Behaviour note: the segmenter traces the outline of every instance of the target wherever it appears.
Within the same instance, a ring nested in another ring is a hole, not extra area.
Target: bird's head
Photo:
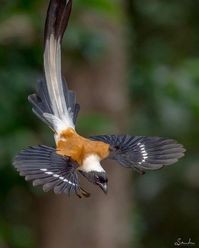
[[[79,170],[82,175],[87,178],[88,181],[94,184],[99,186],[103,191],[105,193],[107,193],[108,189],[108,180],[106,172],[104,170],[100,164],[100,160],[98,156],[94,155],[89,155],[83,162],[83,164]]]

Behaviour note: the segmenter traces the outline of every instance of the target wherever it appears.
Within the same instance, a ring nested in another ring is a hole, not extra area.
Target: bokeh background
[[[110,248],[125,247],[140,248],[173,247],[179,237],[186,243],[190,238],[199,248],[199,140],[199,20],[198,16],[199,0],[125,0],[121,1],[111,0],[75,0],[71,21],[63,42],[63,72],[71,88],[76,90],[78,100],[82,108],[78,121],[78,131],[85,135],[108,133],[129,133],[133,135],[155,135],[175,138],[187,148],[186,156],[177,164],[166,169],[140,176],[130,170],[125,170],[113,163],[105,165],[109,172],[110,188],[109,193],[106,197],[87,182],[86,187],[92,194],[91,198],[79,200],[74,197],[56,196],[52,193],[43,193],[39,188],[34,188],[16,173],[12,165],[12,159],[19,150],[30,145],[44,144],[53,146],[53,136],[50,130],[33,115],[27,96],[33,92],[37,79],[42,76],[43,29],[48,1],[40,0],[2,0],[0,11],[0,248],[75,248],[83,247]]]

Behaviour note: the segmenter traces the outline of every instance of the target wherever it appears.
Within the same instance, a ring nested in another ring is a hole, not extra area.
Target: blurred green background
[[[125,87],[128,94],[128,113],[125,121],[128,128],[128,132],[134,135],[155,135],[175,138],[187,148],[186,156],[176,165],[163,170],[147,174],[143,176],[132,173],[132,184],[128,186],[129,200],[133,202],[129,219],[130,241],[126,247],[142,248],[173,247],[178,237],[186,241],[190,238],[199,248],[199,155],[198,151],[199,143],[199,22],[198,14],[199,6],[199,0],[168,1],[164,0],[126,0],[122,2],[110,0],[75,0],[74,9],[68,32],[68,38],[64,39],[63,50],[67,61],[72,61],[70,65],[77,67],[83,64],[96,64],[101,61],[106,53],[106,42],[102,32],[82,25],[80,14],[86,12],[91,12],[99,18],[113,21],[122,27],[123,33],[121,38],[125,44],[124,55],[126,62]],[[42,75],[42,37],[45,15],[48,1],[34,0],[15,0],[9,1],[3,0],[0,10],[0,248],[21,248],[42,247],[40,243],[37,213],[35,209],[37,198],[42,198],[44,194],[33,187],[17,174],[13,168],[11,162],[15,154],[21,149],[28,146],[43,143],[48,145],[53,144],[52,133],[33,114],[26,97],[33,92],[36,80]],[[113,132],[114,124],[106,114],[95,112],[80,116],[78,129],[87,134],[98,132]],[[70,69],[65,70],[70,74]]]

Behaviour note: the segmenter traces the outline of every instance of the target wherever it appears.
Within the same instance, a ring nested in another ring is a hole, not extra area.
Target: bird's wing
[[[95,136],[89,137],[93,140],[101,141],[110,145],[110,153],[109,158],[118,161],[122,166],[134,168],[136,170],[141,173],[143,173],[148,170],[156,170],[168,165],[170,165],[178,161],[184,154],[185,150],[182,145],[177,143],[175,140],[158,137],[131,136],[125,135],[101,135],[99,136]]]
[[[21,151],[15,158],[13,163],[15,167],[22,177],[24,175],[26,180],[33,180],[33,186],[42,185],[44,191],[48,191],[53,189],[55,193],[59,194],[60,193],[65,193],[69,195],[73,193],[79,196],[81,192],[85,197],[90,195],[80,187],[79,182],[78,176],[76,170],[78,166],[76,162],[71,159],[72,158],[62,156],[57,154],[55,149],[42,145],[40,146],[30,147],[27,149]]]
[[[37,94],[29,95],[29,100],[32,104],[34,113],[41,119],[45,122],[57,133],[59,133],[64,130],[68,128],[75,128],[75,124],[78,112],[79,112],[79,106],[76,102],[75,92],[69,90],[65,82],[62,77],[61,70],[61,44],[64,33],[68,23],[71,11],[72,5],[72,0],[51,0],[49,4],[45,26],[44,45],[45,43],[44,58],[44,62],[45,80],[38,81]]]

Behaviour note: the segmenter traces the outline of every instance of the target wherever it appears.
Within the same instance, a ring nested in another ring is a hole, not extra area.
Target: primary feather
[[[20,173],[20,175],[25,176],[26,180],[32,180],[34,186],[38,185],[42,185],[44,190],[47,191],[53,189],[55,193],[59,193],[63,192],[68,193],[73,192],[78,194],[79,190],[79,183],[77,175],[75,171],[77,167],[77,164],[69,158],[61,156],[56,153],[56,149],[45,146],[38,146],[34,147],[30,147],[24,150],[17,154],[13,163],[15,167]]]
[[[110,145],[110,149],[111,151],[109,157],[110,159],[117,160],[119,164],[125,167],[129,167],[133,168],[139,172],[142,173],[148,170],[156,170],[168,165],[174,164],[180,158],[184,155],[185,150],[182,145],[177,143],[175,140],[159,137],[130,136],[128,135],[101,135],[97,136],[92,136],[91,138],[92,140],[101,141]]]

